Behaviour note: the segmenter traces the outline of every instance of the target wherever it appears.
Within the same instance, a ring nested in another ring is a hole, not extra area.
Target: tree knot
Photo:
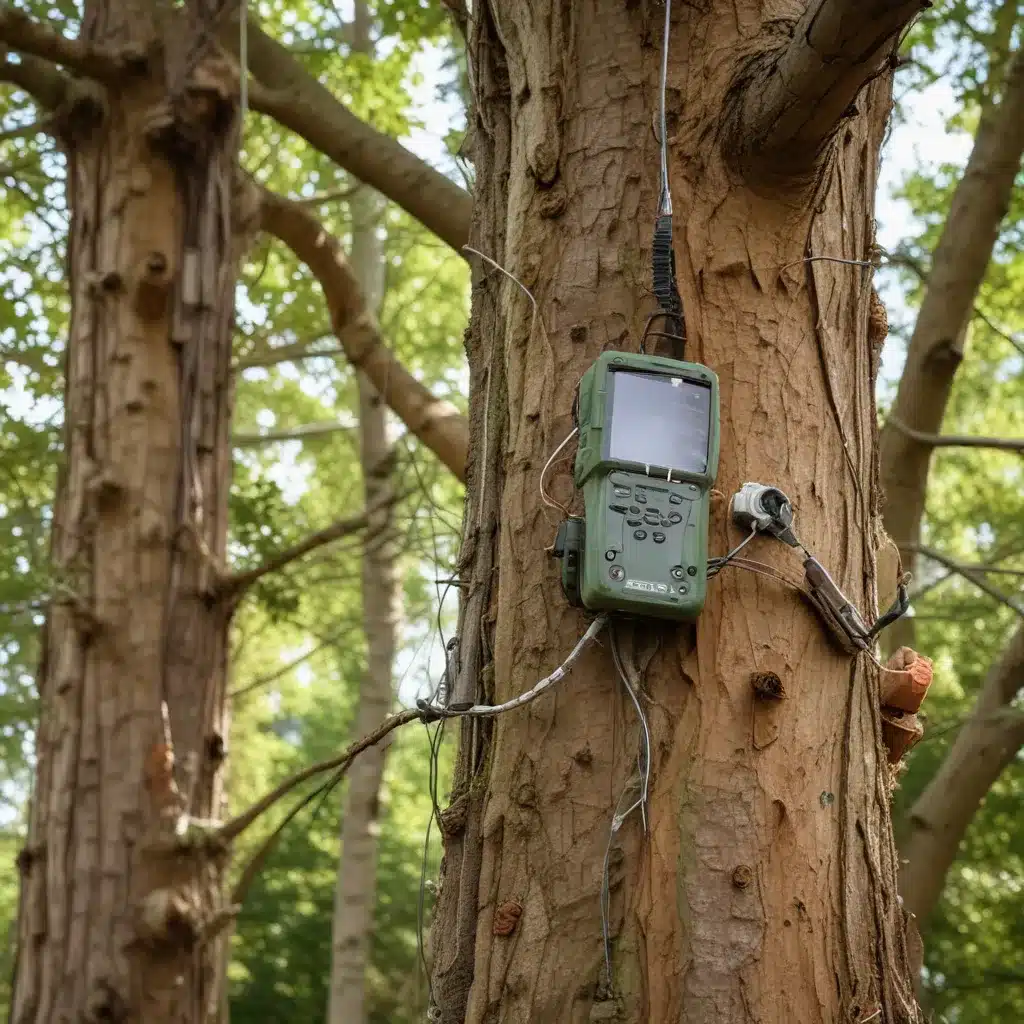
[[[764,701],[780,700],[785,698],[786,694],[780,678],[775,672],[755,672],[751,677],[751,683],[756,699]]]
[[[499,905],[496,909],[493,926],[493,933],[498,936],[508,936],[514,931],[523,910],[522,904],[515,900],[507,900]]]

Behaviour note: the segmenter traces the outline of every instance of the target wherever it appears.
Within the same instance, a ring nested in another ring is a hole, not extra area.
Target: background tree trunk
[[[889,810],[889,777],[880,737],[875,670],[832,651],[819,621],[788,588],[751,574],[729,569],[716,580],[696,630],[653,626],[635,630],[639,649],[661,643],[646,680],[654,748],[649,837],[634,818],[618,834],[610,854],[614,986],[603,985],[599,889],[612,812],[635,755],[637,725],[605,650],[590,651],[555,695],[490,724],[464,723],[452,805],[443,817],[445,857],[434,931],[434,994],[445,1022],[569,1021],[918,1021],[908,968]],[[584,629],[584,618],[563,603],[555,566],[544,553],[557,525],[539,503],[537,477],[549,454],[570,430],[573,388],[588,365],[605,348],[636,350],[650,302],[649,251],[658,186],[655,112],[661,9],[651,6],[546,3],[479,4],[473,19],[475,214],[472,243],[520,278],[537,297],[542,317],[531,331],[531,307],[512,284],[482,265],[476,276],[468,348],[472,379],[472,441],[465,529],[460,669],[494,702],[522,691],[560,662]],[[814,64],[801,47],[832,53],[807,26],[763,21],[761,5],[746,1],[723,8],[677,7],[669,72],[669,109],[678,263],[690,341],[688,357],[714,367],[722,384],[722,451],[717,486],[724,497],[750,479],[780,485],[795,502],[798,533],[861,608],[874,613],[877,523],[873,384],[877,363],[868,341],[869,269],[806,258],[865,259],[873,243],[873,204],[879,148],[890,104],[889,79],[882,74],[861,93],[829,144],[820,103],[796,100],[779,120],[760,107],[781,57],[798,77]],[[772,191],[742,185],[723,151],[756,179],[765,148],[745,128],[751,121],[766,134],[778,123],[794,144],[771,149]],[[781,676],[787,700],[755,703],[750,675],[767,670]],[[712,507],[711,547],[722,553],[736,540],[722,499]],[[793,552],[760,540],[750,556],[799,575]],[[565,500],[570,495],[567,460],[550,485]]]
[[[189,817],[210,818],[222,811],[227,630],[231,607],[212,598],[225,553],[231,401],[230,348],[239,241],[229,231],[237,138],[234,113],[237,73],[206,49],[195,10],[158,22],[149,3],[86,3],[83,39],[101,46],[131,45],[162,57],[133,63],[113,88],[74,84],[66,128],[72,225],[68,259],[73,310],[66,357],[65,468],[54,519],[53,562],[61,585],[51,608],[39,683],[42,705],[29,839],[20,859],[23,881],[12,1019],[18,1024],[98,1022],[195,1023],[217,1017],[223,961],[222,858],[201,843],[190,844]]]
[[[925,924],[940,896],[948,872],[955,859],[958,847],[986,794],[1004,769],[1013,761],[1024,742],[1024,713],[1010,704],[1024,685],[1024,627],[1017,627],[1000,658],[990,670],[970,717],[960,730],[949,753],[932,780],[908,812],[900,832],[899,848],[903,864],[900,875],[900,892],[907,910]]]
[[[366,1018],[365,997],[366,975],[377,890],[376,883],[379,800],[385,764],[385,745],[368,749],[350,770],[341,828],[341,857],[339,862],[332,933],[332,964],[327,1024],[363,1024]],[[375,514],[368,530],[362,565],[363,620],[367,654],[366,668],[361,681],[354,733],[358,737],[371,731],[389,713],[392,697],[392,673],[399,614],[399,586],[394,545],[387,536],[393,511],[388,507]],[[360,453],[363,474],[365,508],[379,501],[391,485],[395,451],[387,436],[387,407],[364,374],[359,373]],[[366,310],[376,318],[383,297],[385,264],[378,226],[384,206],[377,195],[363,186],[352,198],[352,265],[363,292]],[[353,24],[353,51],[372,56],[371,18],[365,3],[356,0]]]
[[[990,95],[982,113],[969,161],[953,196],[947,219],[933,255],[928,282],[911,338],[896,398],[880,437],[880,471],[885,500],[885,527],[901,552],[904,566],[915,565],[914,548],[920,543],[928,476],[934,447],[914,434],[939,435],[957,370],[961,362],[974,304],[1007,210],[1024,149],[1024,50],[1018,50],[1007,63],[999,97]],[[908,617],[895,625],[886,641],[893,647],[914,644],[914,618]]]

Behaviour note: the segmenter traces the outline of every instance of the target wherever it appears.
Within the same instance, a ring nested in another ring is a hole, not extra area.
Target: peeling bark
[[[222,812],[228,604],[209,599],[225,558],[231,404],[230,346],[236,271],[248,226],[237,222],[243,211],[232,189],[237,141],[234,105],[238,73],[205,44],[197,22],[180,11],[167,21],[146,3],[87,3],[80,48],[94,54],[127,47],[150,54],[163,41],[162,57],[110,90],[93,92],[92,118],[69,143],[68,177],[72,218],[69,265],[72,313],[66,360],[65,461],[54,519],[53,560],[65,597],[51,608],[39,681],[42,707],[28,843],[22,861],[22,896],[12,1014],[15,1024],[129,1022],[197,1024],[219,1018],[225,945],[221,891],[224,856],[211,844],[191,842],[190,820],[214,818]]]
[[[636,724],[605,650],[588,652],[555,695],[490,724],[463,722],[452,804],[442,819],[445,853],[433,934],[435,999],[445,1023],[614,1021],[760,1022],[917,1021],[900,910],[875,671],[833,653],[817,621],[795,594],[738,570],[716,579],[697,629],[652,626],[640,639],[661,641],[647,679],[654,748],[650,837],[633,820],[619,832],[610,857],[614,987],[603,986],[599,888],[611,814],[636,750]],[[471,241],[530,287],[543,315],[536,328],[520,292],[492,271],[476,267],[468,350],[471,373],[471,443],[463,550],[460,670],[483,700],[505,700],[551,670],[584,630],[583,618],[565,605],[546,548],[556,530],[537,498],[538,473],[571,426],[572,393],[584,369],[605,348],[636,350],[650,301],[649,261],[658,185],[654,112],[660,35],[656,9],[647,5],[535,2],[478,4],[471,26],[477,202]],[[687,4],[676,13],[669,78],[677,252],[692,358],[714,367],[722,383],[722,452],[717,487],[726,495],[750,478],[775,483],[794,498],[801,536],[859,605],[873,611],[877,536],[870,280],[864,269],[802,260],[818,253],[859,260],[871,245],[878,151],[891,100],[887,75],[872,82],[838,135],[811,202],[803,186],[769,200],[738,184],[718,146],[722,103],[761,24],[761,5],[744,2],[706,11]],[[750,677],[771,672],[789,699],[756,703]],[[732,538],[723,501],[712,512],[711,546],[723,552]],[[755,556],[793,571],[790,553],[760,541]],[[564,469],[548,484],[565,499],[571,493]],[[508,927],[510,905],[522,911]]]

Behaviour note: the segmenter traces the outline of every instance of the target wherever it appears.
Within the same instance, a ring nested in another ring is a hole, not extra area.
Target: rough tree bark
[[[52,606],[38,682],[42,705],[29,838],[20,860],[23,881],[12,1019],[17,1024],[72,1022],[195,1022],[215,1019],[220,1007],[225,915],[221,902],[222,855],[205,843],[190,844],[189,820],[215,817],[222,811],[227,631],[231,603],[214,599],[225,551],[231,402],[230,356],[235,279],[243,238],[233,191],[237,144],[237,72],[208,45],[209,3],[171,12],[148,3],[89,0],[81,38],[61,45],[89,56],[42,54],[107,83],[65,80],[66,101],[58,119],[66,149],[72,225],[68,259],[72,311],[66,358],[65,467],[56,504],[53,556],[62,596]]]
[[[332,933],[332,959],[327,1024],[365,1024],[366,973],[376,901],[377,837],[379,833],[379,799],[385,764],[385,747],[381,744],[370,749],[350,768],[343,814]],[[362,561],[362,599],[367,658],[361,682],[354,732],[357,737],[369,732],[389,713],[392,697],[392,674],[399,615],[399,585],[395,546],[387,536],[392,523],[392,506],[384,506],[370,525]],[[388,437],[387,406],[362,372],[358,377],[361,464],[367,508],[379,500],[391,488],[395,451]],[[385,264],[378,229],[383,206],[378,196],[363,187],[349,202],[352,219],[352,262],[369,312],[376,317],[383,297]],[[373,56],[372,19],[364,1],[355,0],[352,50]]]
[[[636,630],[639,647],[661,640],[646,680],[654,748],[649,837],[632,818],[610,851],[613,984],[603,985],[599,888],[612,811],[636,751],[636,723],[605,649],[591,650],[555,694],[492,724],[463,724],[452,804],[442,816],[445,856],[433,935],[433,991],[444,1022],[579,1021],[802,1022],[918,1021],[907,958],[873,666],[833,653],[818,622],[792,591],[750,573],[728,571],[716,580],[696,630],[655,626]],[[868,259],[879,148],[890,105],[889,61],[899,32],[921,4],[814,2],[766,11],[753,0],[676,6],[669,71],[669,109],[678,263],[692,358],[714,367],[722,383],[722,454],[717,486],[725,497],[747,479],[778,484],[795,500],[799,533],[862,608],[874,612],[878,521],[869,270],[807,258]],[[471,448],[463,557],[460,668],[487,701],[519,693],[559,663],[584,629],[584,617],[566,606],[546,550],[557,524],[542,511],[536,482],[549,454],[569,431],[574,384],[603,348],[636,349],[650,300],[649,250],[658,186],[654,113],[662,10],[657,4],[474,3],[469,43],[476,103],[471,120],[477,191],[472,241],[532,289],[542,316],[531,330],[531,308],[515,287],[487,267],[477,267],[468,351],[471,373]],[[777,672],[787,699],[756,702],[751,673]],[[720,553],[735,540],[722,499],[713,506],[711,544]],[[799,573],[791,551],[760,541],[751,556]],[[568,500],[567,468],[550,485]]]

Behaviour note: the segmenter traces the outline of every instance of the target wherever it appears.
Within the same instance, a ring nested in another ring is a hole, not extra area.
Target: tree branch
[[[726,122],[729,126],[728,154],[740,171],[751,178],[779,175],[794,177],[813,168],[861,89],[887,66],[893,66],[901,31],[930,3],[922,0],[811,0],[800,19],[794,23],[788,42],[780,48],[754,55],[740,73],[727,98]]]
[[[982,321],[991,331],[1011,344],[1020,354],[1024,356],[1024,340],[1020,340],[1015,334],[996,322],[979,306],[975,303],[973,307],[973,315]],[[927,283],[928,276],[920,261],[908,253],[899,250],[886,254],[884,265],[901,266],[910,269],[923,283]]]
[[[299,342],[274,348],[266,348],[256,354],[238,359],[233,366],[233,372],[240,372],[250,369],[271,367],[287,362],[296,362],[323,357],[325,358],[344,354],[344,350],[338,346],[321,349],[312,347],[316,342]]]
[[[232,690],[227,694],[232,700],[246,695],[258,689],[277,681],[328,647],[336,644],[340,637],[354,631],[355,627],[352,622],[347,622],[343,629],[335,630],[332,634],[315,645],[304,653],[282,665],[278,668]]]
[[[319,548],[365,528],[373,512],[398,500],[394,495],[387,494],[356,516],[339,520],[268,559],[265,563],[252,569],[229,575],[221,579],[216,589],[216,596],[236,598],[263,577],[279,570]]]
[[[947,872],[955,859],[959,844],[985,796],[1004,768],[1014,759],[1024,740],[1024,715],[1010,713],[1009,705],[1024,684],[1024,624],[1017,628],[1002,655],[989,672],[969,721],[959,732],[945,761],[907,815],[899,844],[901,863],[899,889],[905,908],[923,922],[928,918],[941,892]]]
[[[287,49],[264,33],[254,19],[248,19],[248,62],[255,81],[249,86],[250,107],[277,120],[364,183],[396,203],[459,253],[469,237],[472,200],[468,193],[390,137],[376,130],[356,117],[306,71]],[[238,21],[229,18],[221,41],[235,53],[238,46]]]
[[[9,83],[29,94],[40,106],[47,110],[53,110],[59,107],[66,98],[70,83],[69,78],[54,65],[48,61],[29,55],[23,55],[16,61],[8,54],[4,54],[0,62],[0,81]]]
[[[1024,49],[1017,51],[1008,66],[1000,102],[983,110],[970,157],[952,198],[949,213],[933,255],[928,280],[908,350],[907,359],[890,417],[925,436],[939,434],[962,351],[960,338],[970,318],[1007,209],[1024,150]],[[919,540],[931,451],[888,422],[879,433],[880,482],[887,499],[884,511],[884,528],[903,552]]]
[[[960,562],[932,548],[915,543],[904,545],[908,551],[919,554],[946,567],[969,581],[992,598],[1024,617],[1024,604],[991,584],[985,577],[984,571]]]
[[[232,435],[232,444],[237,447],[255,447],[260,445],[292,440],[299,440],[341,432],[354,430],[354,426],[337,422],[325,422],[302,425],[296,427],[259,433],[238,432]]]
[[[957,435],[939,435],[927,433],[913,429],[891,414],[886,422],[912,440],[930,447],[968,447],[1010,451],[1024,453],[1024,438],[1004,438]]]
[[[377,743],[395,729],[421,718],[422,714],[417,708],[404,710],[387,718],[372,732],[353,743],[342,753],[302,769],[285,780],[250,807],[220,827],[212,837],[224,843],[232,842],[253,823],[289,793],[301,784],[318,775],[337,769],[346,769],[360,752]]]
[[[0,3],[0,43],[11,49],[67,68],[79,74],[102,81],[107,81],[117,77],[130,67],[138,67],[146,60],[146,53],[136,48],[117,48],[105,47],[61,35],[22,11]]]
[[[325,231],[316,218],[300,204],[262,189],[262,227],[286,244],[319,280],[328,305],[333,329],[350,363],[365,374],[377,392],[413,434],[432,450],[460,481],[465,480],[468,445],[468,425],[465,417],[448,403],[437,399],[402,366],[381,337],[375,319],[366,312],[362,295],[338,241]]]

